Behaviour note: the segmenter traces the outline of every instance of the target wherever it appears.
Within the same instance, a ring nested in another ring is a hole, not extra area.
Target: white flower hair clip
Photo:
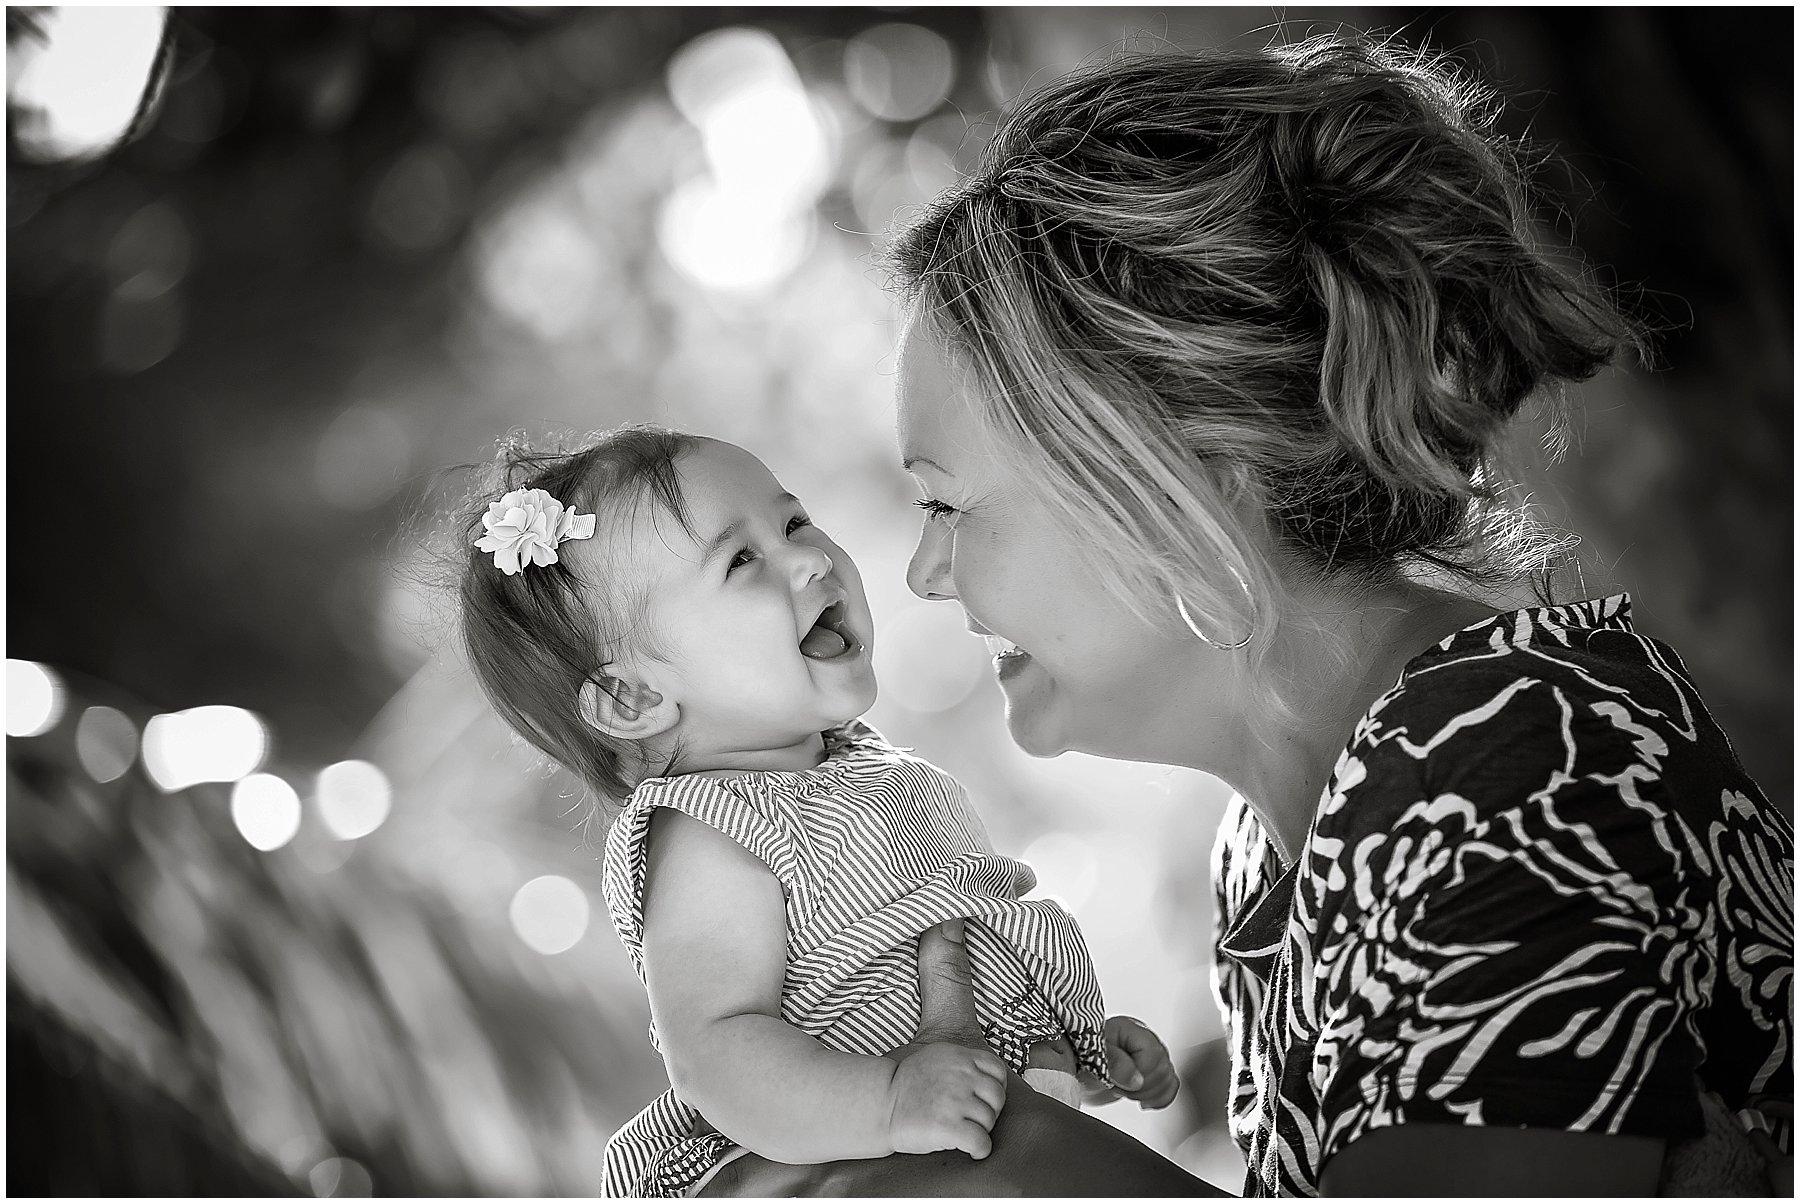
[[[493,553],[495,565],[507,575],[517,574],[528,564],[546,566],[558,561],[557,546],[565,540],[590,538],[594,534],[596,519],[594,514],[580,515],[541,489],[519,489],[509,492],[488,507],[481,520],[487,533],[474,541],[475,548]]]

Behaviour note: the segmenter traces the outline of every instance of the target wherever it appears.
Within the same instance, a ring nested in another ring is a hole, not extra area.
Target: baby
[[[1106,1016],[1090,959],[1074,920],[1052,902],[1020,898],[1036,884],[1027,866],[994,853],[959,784],[857,721],[875,701],[871,615],[855,565],[754,455],[728,443],[643,426],[615,429],[571,454],[505,454],[505,494],[468,525],[473,547],[460,585],[465,641],[482,686],[509,724],[607,798],[624,802],[605,843],[604,890],[612,919],[649,993],[653,1030],[673,1088],[615,1133],[606,1150],[603,1192],[611,1197],[692,1195],[722,1162],[746,1150],[780,1162],[807,1163],[955,1149],[984,1158],[1012,1070],[1070,1105],[1128,1096],[1148,1107],[1167,1106],[1179,1085],[1163,1043],[1137,1020]],[[912,1041],[918,1021],[917,935],[930,926],[963,916],[978,1016],[991,1051],[938,1042],[898,1059],[883,1055]]]

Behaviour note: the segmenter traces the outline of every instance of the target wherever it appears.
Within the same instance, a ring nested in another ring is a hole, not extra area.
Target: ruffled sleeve
[[[604,861],[603,890],[611,919],[641,981],[643,977],[643,893],[646,878],[650,821],[658,807],[680,811],[722,832],[763,862],[788,890],[792,890],[795,873],[795,845],[790,819],[769,795],[763,775],[690,774],[677,777],[653,779],[640,785],[608,832]]]

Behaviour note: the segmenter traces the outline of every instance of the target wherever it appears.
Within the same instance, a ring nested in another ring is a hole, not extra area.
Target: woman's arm
[[[842,1161],[810,1166],[785,1165],[747,1154],[723,1166],[700,1194],[710,1197],[882,1196],[963,1197],[1226,1196],[1107,1123],[1041,1095],[1015,1075],[1010,1078],[1005,1106],[993,1130],[993,1153],[978,1162],[959,1152],[893,1156],[876,1160]]]
[[[993,1152],[979,1163],[955,1152],[805,1166],[781,1165],[753,1155],[741,1157],[721,1168],[701,1194],[707,1196],[1223,1196],[1227,1194],[1192,1176],[1111,1125],[1040,1095],[1016,1075],[1009,1077],[1005,1106],[993,1130]],[[960,921],[952,921],[921,934],[919,956],[922,1015],[919,1041],[981,1044]],[[889,1056],[905,1061],[924,1046],[917,1042]]]
[[[1609,1135],[1538,1128],[1470,1126],[1436,1123],[1406,1123],[1372,1131],[1348,1145],[1324,1165],[1318,1185],[1322,1196],[1392,1197],[1397,1196],[1655,1196],[1666,1143],[1660,1138]]]
[[[678,811],[661,810],[652,819],[644,900],[644,956],[647,986],[670,1078],[677,1095],[732,1140],[770,1158],[799,1163],[880,1157],[901,1150],[959,1149],[980,1157],[988,1151],[988,1130],[1004,1101],[1005,1065],[989,1051],[935,1044],[902,1065],[891,1059],[837,1053],[778,1018],[787,939],[782,886],[763,863],[723,833]]]

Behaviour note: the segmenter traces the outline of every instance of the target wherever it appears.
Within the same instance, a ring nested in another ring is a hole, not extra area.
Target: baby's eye
[[[731,559],[727,567],[727,574],[738,568],[753,562],[756,558],[755,553],[747,547],[737,552]]]
[[[929,520],[947,519],[959,512],[953,507],[932,498],[926,498],[912,503],[925,512]]]
[[[804,515],[795,515],[788,523],[786,529],[786,534],[792,535],[795,531],[812,525],[810,519]]]

